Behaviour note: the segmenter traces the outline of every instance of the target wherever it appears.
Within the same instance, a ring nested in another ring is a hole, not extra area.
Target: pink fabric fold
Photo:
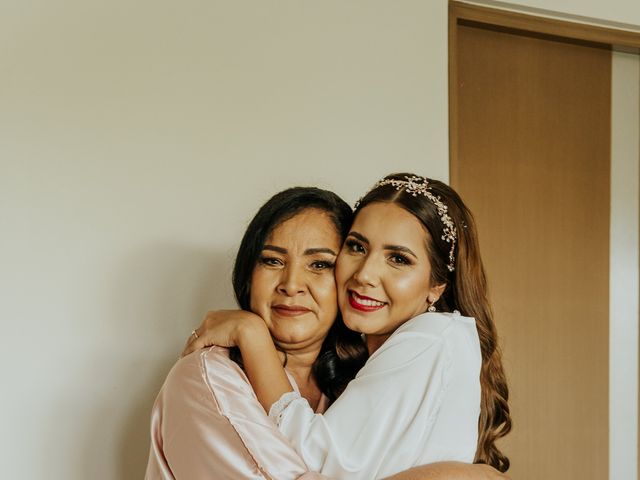
[[[229,358],[227,349],[213,347],[193,353],[179,360],[169,374],[154,404],[151,417],[151,443],[146,480],[248,479],[291,480],[297,479],[312,480],[326,478],[309,471],[289,442],[276,428],[258,401],[244,372]],[[323,411],[327,403],[325,398],[321,404]],[[295,382],[289,377],[296,389]]]

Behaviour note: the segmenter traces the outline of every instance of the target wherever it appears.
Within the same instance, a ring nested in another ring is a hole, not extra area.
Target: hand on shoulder
[[[216,311],[209,311],[199,327],[193,331],[186,344],[181,356],[184,356],[196,350],[214,345],[225,347],[236,347],[243,337],[247,335],[266,333],[268,336],[268,330],[262,318],[251,312],[240,310],[218,310]]]

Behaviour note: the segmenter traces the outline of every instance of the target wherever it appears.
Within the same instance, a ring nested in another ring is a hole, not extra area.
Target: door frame
[[[612,306],[614,302],[614,289],[630,287],[632,291],[615,297],[627,301],[623,308],[629,307],[628,315],[635,318],[626,318],[612,322],[614,310],[610,308],[610,341],[624,337],[624,332],[615,332],[624,321],[634,321],[637,334],[628,341],[635,342],[633,352],[616,353],[616,346],[610,343],[609,424],[609,466],[610,476],[616,471],[614,448],[617,444],[616,437],[618,431],[622,431],[623,440],[629,439],[629,431],[624,429],[620,415],[613,412],[616,392],[625,390],[614,380],[613,370],[628,368],[626,353],[634,360],[633,371],[636,381],[636,398],[633,415],[636,422],[635,441],[632,447],[636,454],[636,471],[640,473],[640,453],[639,449],[640,429],[638,401],[640,397],[639,359],[640,331],[639,325],[640,313],[640,245],[638,240],[640,236],[640,158],[632,159],[633,165],[617,163],[612,151],[611,162],[612,187],[611,192],[611,219],[617,213],[618,223],[612,221],[610,242],[610,289]],[[458,25],[475,26],[568,42],[585,44],[593,47],[611,49],[614,53],[612,60],[614,70],[625,63],[624,58],[616,58],[616,53],[640,55],[640,32],[631,31],[581,23],[470,4],[454,0],[448,0],[449,117],[449,158],[450,182],[454,185],[459,180],[457,168],[458,162],[458,84],[457,45]],[[629,268],[616,270],[620,265],[617,249],[628,248],[619,238],[630,233],[636,244],[627,257],[636,260],[636,270],[629,273]],[[612,111],[612,128],[616,120]],[[638,142],[636,152],[640,152],[640,140]],[[621,229],[620,218],[626,223]],[[613,189],[616,180],[618,189]]]
[[[570,41],[589,45],[594,47],[605,48],[630,53],[640,54],[640,33],[598,26],[577,23],[551,18],[541,17],[515,12],[484,7],[453,0],[449,0],[448,33],[449,97],[449,112],[450,182],[455,183],[457,173],[450,167],[458,159],[458,118],[457,114],[458,102],[456,86],[458,82],[457,75],[457,59],[455,54],[457,45],[457,28],[458,24],[469,25],[480,25],[503,31],[512,31],[564,41]]]

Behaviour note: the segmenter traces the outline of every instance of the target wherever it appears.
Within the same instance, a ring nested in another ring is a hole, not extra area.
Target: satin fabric
[[[191,354],[179,360],[170,372],[153,406],[151,417],[151,445],[145,480],[253,479],[284,480],[304,479],[309,480],[327,478],[310,471],[289,442],[276,428],[259,403],[246,376],[236,363],[230,360],[227,349],[212,347]],[[318,410],[323,412],[328,400],[324,397]],[[293,378],[289,376],[292,385],[297,389]]]

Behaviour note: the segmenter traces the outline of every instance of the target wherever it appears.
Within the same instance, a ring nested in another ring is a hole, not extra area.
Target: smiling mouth
[[[291,306],[279,304],[280,305],[275,305],[271,307],[274,312],[280,316],[285,317],[294,317],[302,315],[310,312],[311,310],[305,307],[296,305]]]
[[[388,303],[376,300],[369,297],[359,295],[355,291],[349,290],[348,293],[349,303],[351,307],[357,310],[364,312],[374,312],[379,310],[385,307]]]

